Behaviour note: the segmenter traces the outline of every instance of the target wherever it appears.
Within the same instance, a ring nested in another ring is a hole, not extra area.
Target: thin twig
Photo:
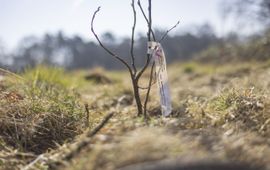
[[[86,102],[85,107],[86,114],[85,121],[85,125],[88,129],[89,125],[89,112],[90,114],[89,110],[89,106]]]
[[[155,83],[156,85],[157,79],[157,75],[159,75],[161,71],[162,68],[160,67],[158,71],[153,75],[155,75],[154,77],[154,81],[151,85],[152,87]],[[145,90],[149,88],[147,87],[141,87],[139,86],[140,89]],[[148,86],[149,86],[149,85],[148,84]]]
[[[9,150],[4,152],[5,154],[3,155],[1,154],[0,158],[7,159],[16,157],[17,158],[24,158],[24,159],[28,158],[33,159],[31,158],[36,158],[37,155],[36,155],[32,153],[28,153],[20,152],[16,150],[15,151],[13,150]],[[1,147],[3,147],[2,145]],[[4,149],[6,149],[5,147]]]
[[[131,44],[130,52],[132,61],[132,65],[134,73],[135,76],[137,72],[137,70],[135,64],[134,48],[134,39],[136,24],[137,21],[136,16],[136,14],[137,16],[135,7],[134,2],[134,0],[132,0],[131,7],[132,5],[133,13],[134,21],[132,29]]]
[[[148,5],[149,3],[148,8],[148,21],[149,19],[148,33],[147,32],[148,36],[147,35],[148,38],[149,43],[151,41],[151,37],[152,25],[152,0],[148,0]]]
[[[138,0],[138,2],[137,3],[143,15],[143,16],[147,23],[147,24],[149,28],[150,23],[147,17],[141,4],[140,0]],[[151,27],[151,33],[154,41],[156,41],[155,35],[153,30],[152,29]]]
[[[102,122],[100,122],[98,126],[97,126],[92,130],[88,132],[86,136],[89,138],[90,138],[97,134],[104,126],[113,116],[114,114],[114,112],[110,112],[112,113],[108,113],[103,119]]]
[[[0,67],[0,71],[15,77],[22,80],[26,80],[24,78],[8,70],[1,68]]]
[[[146,87],[138,86],[139,89],[144,90],[148,90],[149,85]],[[156,78],[155,78],[154,82],[153,80],[150,86],[152,86],[156,84],[157,83]]]
[[[42,160],[43,161],[48,159],[43,155],[45,154],[42,154],[40,155],[35,159],[28,164],[24,167],[23,166],[22,170],[29,170],[34,169],[36,163],[37,163]]]
[[[170,31],[171,31],[177,27],[180,23],[180,21],[178,21],[175,25],[165,32],[161,39],[159,40],[159,44],[160,43],[166,38]]]
[[[149,21],[142,7],[140,0],[138,0],[138,2],[137,3],[145,19],[147,23],[148,25],[149,23]]]
[[[75,145],[73,149],[70,149],[67,153],[60,155],[60,158],[53,160],[55,161],[50,162],[50,166],[52,167],[56,167],[64,161],[68,161],[75,157],[76,155],[80,153],[82,149],[89,145],[92,141],[92,137],[94,137],[107,123],[113,116],[115,114],[112,112],[108,114],[107,114],[99,124],[92,130],[86,133],[86,138],[83,139],[78,142],[79,143],[73,144]]]
[[[94,35],[96,39],[99,43],[100,46],[108,53],[112,56],[116,58],[118,60],[123,64],[126,66],[130,73],[132,73],[131,67],[129,65],[126,61],[117,55],[106,47],[105,47],[98,36],[95,32],[94,27],[94,21],[97,14],[100,10],[100,7],[98,7],[98,8],[94,13],[92,17],[91,24],[91,30]]]
[[[147,93],[145,98],[144,107],[144,117],[146,120],[147,116],[147,106],[149,98],[149,96],[151,89],[151,85],[152,83],[154,70],[155,62],[153,62],[151,69],[150,77]]]
[[[92,141],[92,137],[96,135],[106,124],[112,117],[114,115],[113,111],[112,113],[107,114],[102,121],[92,130],[87,133],[86,134],[86,138],[85,138],[77,143],[73,144],[76,146],[67,152],[68,153],[62,154],[56,153],[56,155],[54,156],[47,156],[43,154],[38,156],[38,157],[31,162],[23,168],[21,169],[26,170],[34,169],[35,165],[39,162],[41,161],[44,162],[48,162],[49,166],[52,167],[56,167],[60,165],[65,161],[69,161],[70,160],[79,153],[85,147]]]
[[[152,10],[151,5],[152,7],[152,1],[150,0],[148,0],[148,19],[147,19],[148,23],[148,27],[147,38],[149,42],[153,39],[151,39],[152,25]],[[145,64],[141,70],[136,77],[137,82],[138,81],[146,69],[148,67],[152,57],[151,56],[150,54],[147,54],[147,59]],[[138,0],[138,4],[140,7],[142,11],[142,13],[144,13],[144,16],[147,18],[142,8],[140,2],[140,0]],[[152,34],[152,36],[155,42],[155,38]]]
[[[136,76],[136,80],[138,81],[148,66],[151,60],[151,58],[150,54],[147,54],[147,59],[143,67],[138,73]]]
[[[156,85],[157,79],[157,75],[159,75],[161,71],[162,68],[160,67],[158,71],[154,74],[155,76],[154,75],[154,80],[151,85],[152,87],[155,83]],[[138,86],[139,88],[143,90],[147,90],[149,86],[148,84],[148,87],[144,87]]]
[[[87,138],[86,139],[81,141],[78,143],[76,148],[67,154],[65,155],[63,159],[66,160],[70,160],[77,154],[92,141],[90,140],[88,140],[97,134],[104,126],[112,117],[114,115],[113,111],[112,113],[107,114],[102,121],[102,122],[98,123],[100,124],[92,130],[87,133],[86,136]]]

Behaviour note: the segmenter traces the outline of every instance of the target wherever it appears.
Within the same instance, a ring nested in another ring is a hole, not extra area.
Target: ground
[[[160,116],[159,101],[155,85],[151,93],[148,112],[150,119],[146,122],[143,117],[137,117],[136,106],[133,100],[130,80],[127,73],[123,71],[106,71],[99,68],[87,71],[79,71],[65,72],[61,69],[49,68],[42,66],[18,75],[3,71],[1,81],[0,91],[1,95],[0,103],[1,123],[0,163],[1,169],[42,169],[87,170],[97,169],[103,170],[120,169],[124,170],[135,169],[191,169],[270,169],[270,98],[269,94],[270,80],[270,62],[253,62],[218,65],[211,65],[189,62],[170,65],[168,70],[173,104],[173,114],[167,118]],[[93,132],[108,113],[114,114],[97,133]],[[149,73],[145,73],[141,85],[146,85]]]

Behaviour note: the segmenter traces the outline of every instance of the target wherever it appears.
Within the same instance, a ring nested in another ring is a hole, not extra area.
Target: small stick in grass
[[[110,113],[108,113],[98,125],[92,130],[86,133],[86,138],[82,140],[75,144],[74,148],[72,149],[67,153],[62,156],[61,157],[61,158],[54,162],[49,165],[53,167],[54,167],[64,162],[64,161],[68,161],[70,160],[80,153],[82,149],[86,147],[91,143],[92,139],[92,137],[96,135],[107,123],[113,116],[115,114],[112,112]]]
[[[89,125],[89,105],[87,103],[83,106],[85,106],[86,115],[85,116],[85,125],[88,129]]]
[[[92,137],[96,135],[106,124],[112,117],[115,114],[112,112],[108,114],[103,118],[103,119],[94,129],[87,132],[86,134],[86,138],[85,138],[78,142],[71,145],[69,150],[68,151],[61,154],[58,152],[54,155],[49,155],[47,156],[43,154],[39,156],[38,157],[23,168],[21,169],[26,170],[34,169],[36,165],[37,164],[42,162],[48,165],[51,169],[55,169],[60,166],[64,164],[73,158],[80,153],[80,151],[89,145],[92,141]]]

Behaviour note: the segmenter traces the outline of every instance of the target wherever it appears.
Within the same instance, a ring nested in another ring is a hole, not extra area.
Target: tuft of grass
[[[226,89],[221,92],[218,96],[214,98],[210,101],[209,106],[212,110],[219,111],[224,111],[230,107],[234,107],[237,103],[237,99],[239,95],[240,94],[236,91],[237,90],[233,88],[231,89]]]
[[[266,127],[268,126],[270,117],[268,108],[270,107],[269,99],[266,95],[258,90],[257,91],[253,88],[248,88],[244,89],[238,88],[227,88],[222,91],[218,96],[209,101],[205,111],[210,115],[215,116],[217,119],[216,123],[223,125],[227,123],[238,123],[238,127],[242,129],[242,130],[246,130],[255,131],[262,135],[269,135],[269,132]]]
[[[74,77],[67,74],[63,68],[55,67],[50,67],[42,65],[40,65],[32,69],[26,69],[23,74],[22,76],[28,81],[31,82],[32,87],[34,88],[37,86],[44,86],[45,84],[50,86],[51,85],[55,85],[60,86],[66,88],[73,88],[79,85],[77,80],[76,82]]]
[[[62,69],[40,66],[32,70],[28,70],[21,76],[25,79],[15,84],[12,82],[6,82],[8,88],[5,90],[0,92],[0,136],[6,143],[22,151],[41,153],[51,148],[55,148],[58,144],[62,144],[72,139],[77,135],[81,133],[83,129],[82,125],[84,112],[83,106],[81,106],[78,93],[72,88],[74,84],[64,72]]]

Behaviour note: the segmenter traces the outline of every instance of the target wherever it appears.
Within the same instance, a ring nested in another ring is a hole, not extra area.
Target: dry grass
[[[15,80],[11,77],[7,77],[5,82],[3,82],[3,88],[0,92],[0,132],[1,140],[5,143],[4,145],[9,146],[15,149],[19,152],[38,154],[44,153],[50,149],[56,148],[60,145],[72,140],[75,136],[82,133],[83,129],[82,122],[84,114],[84,110],[79,101],[76,92],[69,89],[68,85],[68,81],[63,71],[56,68],[46,68],[42,66],[33,70],[27,71],[22,76],[24,80]]]
[[[158,99],[155,88],[151,95],[149,112],[152,117],[148,124],[139,118],[134,118],[135,111],[132,106],[126,106],[119,110],[119,116],[98,136],[89,148],[91,150],[84,153],[73,162],[65,169],[109,169],[126,168],[130,167],[142,169],[152,164],[157,165],[161,161],[172,160],[172,164],[176,166],[185,165],[185,162],[196,167],[202,162],[206,162],[201,166],[212,167],[229,169],[269,169],[269,162],[270,144],[268,140],[270,133],[270,126],[269,93],[268,88],[270,84],[269,74],[270,70],[261,63],[248,63],[235,65],[233,68],[228,65],[224,66],[204,65],[193,63],[189,63],[181,66],[171,66],[169,70],[171,83],[173,103],[174,107],[173,115],[169,118],[162,118],[158,106]]]
[[[89,125],[90,129],[102,120],[104,113],[111,112],[116,113],[109,123],[97,135],[92,138],[88,147],[81,152],[78,156],[57,169],[108,169],[127,168],[142,169],[151,166],[159,166],[162,161],[167,166],[173,165],[179,169],[184,166],[201,166],[232,169],[270,169],[269,159],[270,149],[269,139],[270,135],[270,97],[269,93],[270,81],[270,69],[266,63],[249,63],[219,66],[194,63],[185,63],[180,65],[176,64],[169,67],[169,77],[171,86],[173,103],[173,115],[168,118],[161,118],[157,91],[154,87],[150,97],[149,110],[150,119],[147,124],[142,118],[136,118],[136,108],[132,96],[130,82],[126,73],[101,71],[104,75],[110,79],[111,83],[98,83],[85,81],[84,76],[93,73],[86,72],[66,73],[60,70],[53,74],[44,70],[45,75],[56,75],[55,78],[48,76],[43,77],[34,70],[22,76],[29,81],[15,82],[13,78],[5,83],[1,89],[0,111],[1,115],[1,147],[9,148],[0,153],[4,155],[12,155],[16,149],[20,153],[34,152],[37,154],[47,152],[48,148],[55,149],[58,144],[63,145],[58,149],[50,151],[45,155],[54,155],[69,151],[71,146],[83,140],[79,134],[86,131],[83,126],[85,121],[83,102],[87,102],[89,106]],[[25,165],[35,158],[30,156],[25,159],[18,159],[14,157],[15,163],[0,155],[3,169],[14,163],[18,167]],[[50,160],[43,160],[34,167],[38,169],[46,169],[50,167]],[[146,82],[147,75],[143,77],[142,84]]]

